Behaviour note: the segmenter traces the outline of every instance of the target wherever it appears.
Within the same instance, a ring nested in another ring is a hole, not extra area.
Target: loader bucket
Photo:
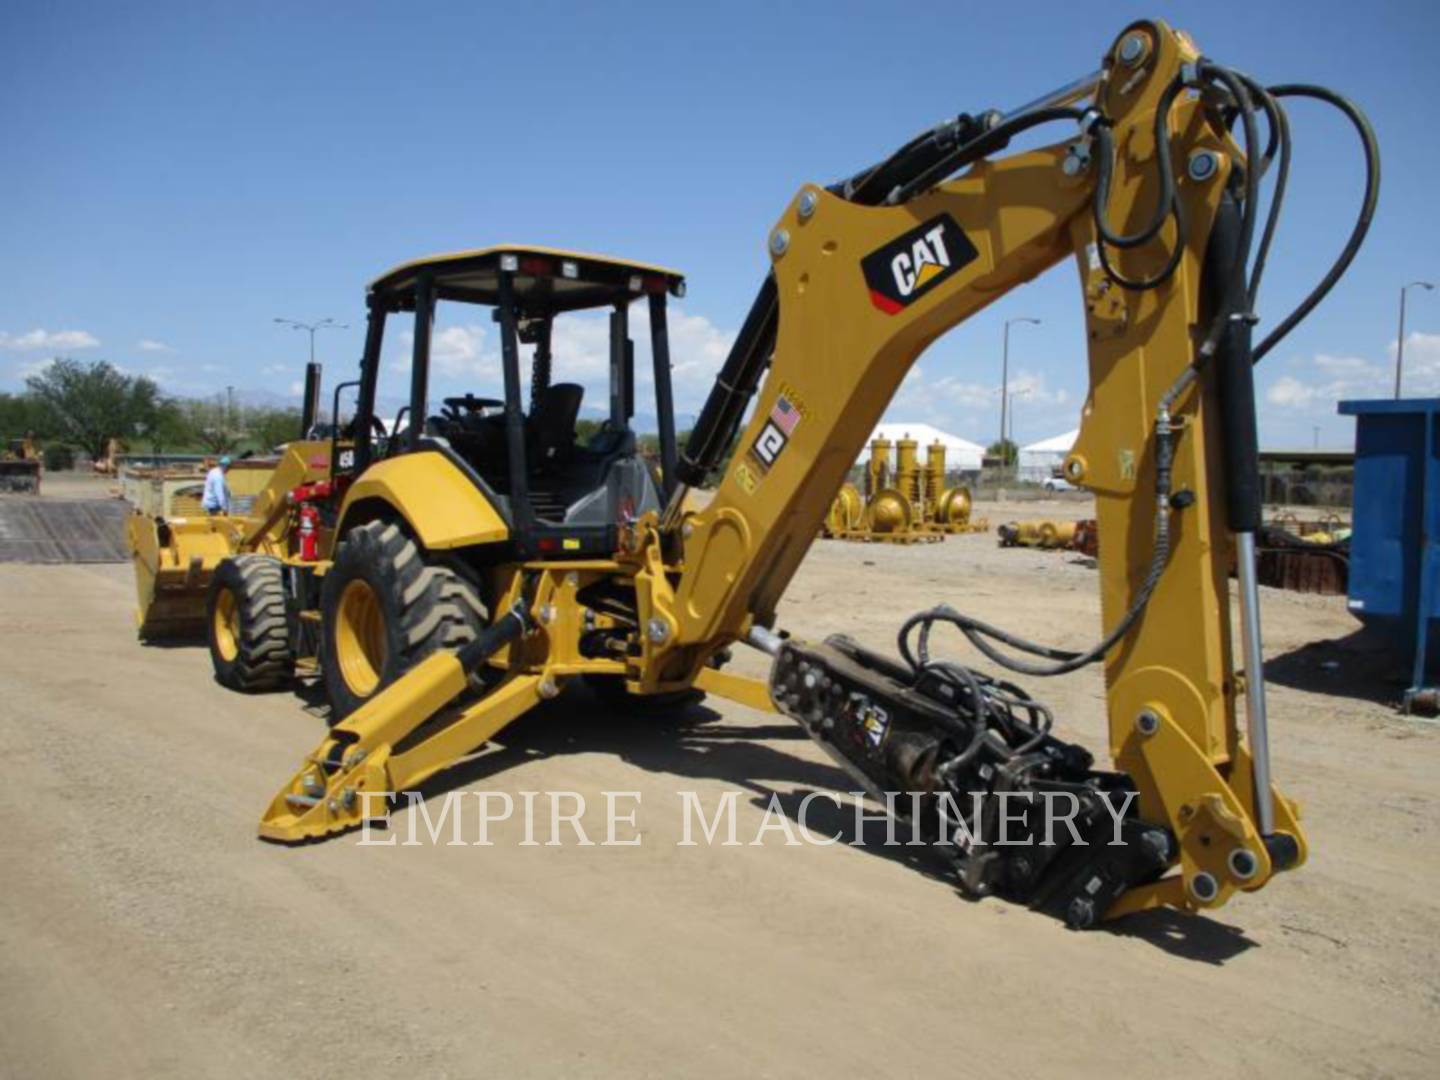
[[[239,520],[228,516],[162,519],[135,513],[127,520],[127,537],[134,564],[138,597],[137,622],[139,636],[144,640],[181,637],[198,638],[204,634],[207,591],[211,576],[220,562],[236,552],[240,535]]]

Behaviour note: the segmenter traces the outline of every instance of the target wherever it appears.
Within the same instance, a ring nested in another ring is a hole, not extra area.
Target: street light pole
[[[1019,450],[1018,441],[1014,433],[1015,419],[1015,400],[1020,399],[1027,399],[1030,393],[1029,387],[1012,392],[1010,396],[1009,409],[1009,425],[1008,439],[1015,448],[1015,454],[1014,469],[1016,478],[1018,479],[1019,460],[1018,456]]]
[[[273,321],[278,324],[287,325],[294,329],[307,331],[309,335],[309,358],[312,365],[315,360],[315,335],[317,331],[324,329],[349,329],[348,324],[338,324],[333,319],[328,317],[314,323],[309,323],[276,316]]]
[[[1008,379],[1008,343],[1010,326],[1015,323],[1026,323],[1039,325],[1041,320],[1030,317],[1016,317],[1005,320],[1003,336],[1001,405],[1000,440],[1000,450],[1002,473],[1004,472],[1005,442],[1007,434]]]
[[[1397,354],[1395,376],[1394,398],[1398,400],[1401,396],[1401,391],[1403,364],[1403,354],[1405,339],[1405,327],[1406,295],[1409,289],[1419,286],[1429,291],[1435,288],[1435,284],[1425,281],[1416,281],[1403,286],[1400,292],[1399,322],[1397,342]]]

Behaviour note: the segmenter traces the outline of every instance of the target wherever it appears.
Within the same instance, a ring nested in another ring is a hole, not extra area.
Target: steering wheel
[[[464,396],[443,398],[443,404],[450,414],[450,419],[458,419],[461,410],[472,413],[488,408],[499,408],[504,406],[503,401],[492,398],[482,398],[467,392]]]

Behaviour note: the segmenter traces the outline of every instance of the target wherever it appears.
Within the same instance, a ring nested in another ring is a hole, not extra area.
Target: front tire
[[[455,650],[474,639],[487,621],[477,587],[450,567],[428,561],[417,544],[394,523],[376,521],[354,528],[339,546],[334,563],[324,577],[321,595],[322,633],[322,671],[333,723],[342,719],[437,649]]]
[[[258,692],[282,687],[292,678],[294,661],[286,608],[286,598],[281,563],[273,557],[249,554],[224,559],[215,569],[207,595],[207,637],[216,678],[225,687],[242,692]]]

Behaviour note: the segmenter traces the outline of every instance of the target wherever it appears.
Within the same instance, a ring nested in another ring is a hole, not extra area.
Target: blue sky
[[[1206,53],[1268,81],[1324,82],[1359,101],[1377,126],[1385,164],[1380,209],[1367,246],[1339,290],[1261,367],[1262,441],[1277,445],[1348,445],[1351,423],[1335,415],[1336,396],[1388,396],[1393,376],[1398,286],[1421,277],[1440,281],[1440,229],[1433,196],[1440,168],[1432,104],[1440,85],[1433,59],[1440,5],[1429,3],[1296,3],[925,5],[901,13],[877,4],[205,4],[10,3],[1,12],[0,123],[5,198],[0,199],[0,389],[13,389],[52,354],[108,359],[182,394],[292,392],[305,358],[306,338],[271,321],[331,316],[353,328],[319,336],[328,375],[351,371],[360,351],[363,283],[388,266],[416,254],[516,240],[607,252],[680,267],[690,278],[675,332],[680,408],[695,410],[766,266],[765,233],[800,183],[848,175],[947,114],[1018,104],[1089,70],[1131,17],[1159,15],[1191,33]],[[1011,358],[1020,392],[1015,433],[1023,443],[1072,427],[1087,384],[1078,290],[1068,265],[1011,294],[934,345],[902,391],[888,418],[929,422],[983,442],[998,434],[1001,323],[1021,314],[1043,322],[1012,330]],[[1317,106],[1294,104],[1295,171],[1260,313],[1272,325],[1301,297],[1344,240],[1359,196],[1361,169],[1347,125]],[[437,391],[487,385],[494,340],[483,320],[460,313],[439,326]],[[1440,291],[1410,293],[1407,391],[1440,394]],[[580,323],[563,340],[577,375],[589,376],[600,327]]]

